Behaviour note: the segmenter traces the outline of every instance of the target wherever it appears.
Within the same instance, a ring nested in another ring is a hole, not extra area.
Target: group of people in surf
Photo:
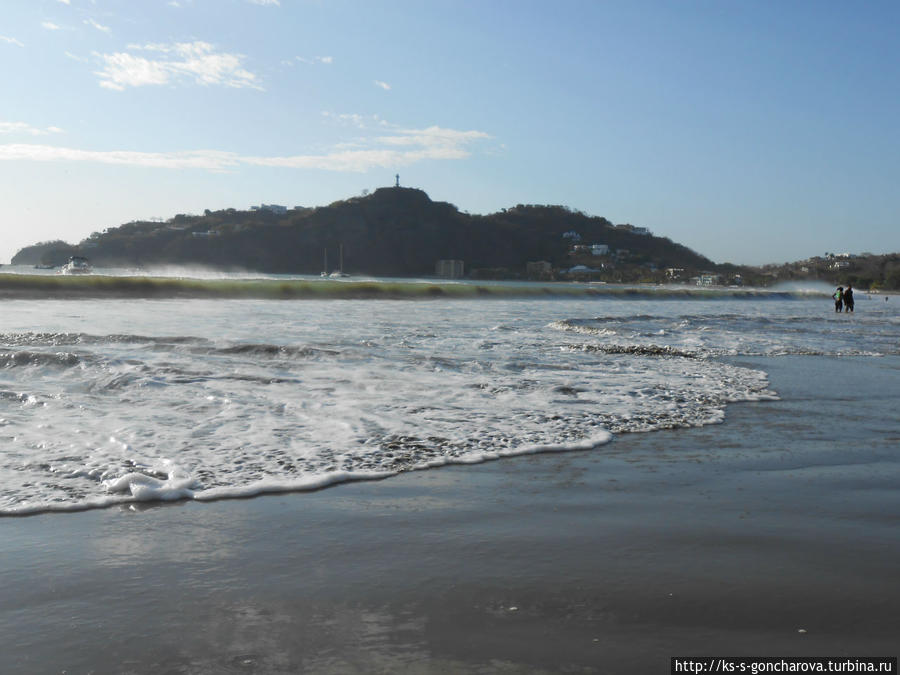
[[[833,295],[833,298],[835,302],[835,312],[839,313],[843,311],[852,313],[854,310],[854,302],[852,285],[848,283],[847,287],[838,286]]]

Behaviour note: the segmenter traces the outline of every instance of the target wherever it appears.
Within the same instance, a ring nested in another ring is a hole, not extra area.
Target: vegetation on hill
[[[388,276],[433,276],[437,259],[463,259],[467,272],[477,276],[526,277],[528,262],[548,261],[554,276],[580,263],[608,276],[629,280],[666,267],[714,269],[712,261],[670,240],[636,233],[632,226],[615,226],[604,218],[594,217],[560,206],[517,206],[491,215],[468,215],[449,203],[432,201],[423,190],[393,187],[316,208],[293,209],[281,214],[266,210],[239,211],[228,209],[195,216],[180,214],[165,222],[133,222],[93,234],[75,246],[58,240],[25,247],[13,259],[14,264],[62,264],[72,255],[85,255],[97,266],[203,265],[275,273],[317,274],[324,269],[324,254],[327,249],[329,271],[337,267],[339,247],[343,248],[344,269],[351,272]],[[577,240],[562,235],[573,231],[584,244],[607,244],[613,254],[601,257],[573,250]]]
[[[854,287],[866,290],[900,290],[900,253],[895,253],[878,255],[867,253],[857,255],[827,253],[823,256],[819,256],[800,261],[778,265],[767,265],[760,269],[764,276],[774,281],[822,281],[835,285],[851,283]]]
[[[88,257],[95,266],[150,268],[163,265],[195,265],[270,273],[313,274],[338,268],[339,249],[343,251],[343,267],[349,273],[401,277],[434,275],[437,260],[464,260],[466,276],[482,278],[590,279],[617,282],[685,282],[702,273],[717,275],[712,282],[759,284],[802,274],[787,268],[753,268],[717,264],[686,247],[627,224],[621,225],[562,206],[521,204],[489,215],[469,215],[449,203],[432,201],[424,191],[393,186],[317,208],[296,208],[279,213],[263,208],[246,211],[227,209],[196,215],[179,214],[165,222],[133,222],[96,233],[76,245],[60,241],[45,242],[21,249],[12,260],[12,264],[61,265],[73,254]],[[890,288],[900,287],[895,257],[876,268],[856,262],[857,285],[866,288],[866,282]],[[823,263],[808,277],[833,281],[843,269],[831,269]]]

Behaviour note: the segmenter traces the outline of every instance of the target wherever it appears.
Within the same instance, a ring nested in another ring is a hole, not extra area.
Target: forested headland
[[[848,260],[823,259],[763,268],[718,264],[691,249],[630,224],[614,224],[603,218],[559,205],[519,205],[488,215],[466,214],[450,203],[432,201],[424,191],[394,186],[319,207],[296,207],[280,212],[271,209],[206,211],[203,215],[179,214],[164,222],[138,220],[96,233],[76,244],[56,240],[23,248],[12,258],[12,264],[58,266],[74,255],[86,256],[95,266],[145,268],[178,265],[289,274],[315,274],[337,268],[342,254],[344,270],[352,274],[401,277],[434,276],[437,260],[462,260],[466,277],[514,279],[585,279],[614,282],[689,282],[702,276],[711,283],[764,285],[783,279],[813,278],[829,282],[853,280],[860,287],[900,288],[900,262],[897,255]]]

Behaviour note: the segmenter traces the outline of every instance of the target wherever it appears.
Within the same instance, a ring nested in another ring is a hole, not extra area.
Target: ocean
[[[481,462],[517,455],[598,448],[626,434],[651,433],[663,438],[674,429],[722,423],[735,402],[780,400],[757,357],[878,358],[900,354],[900,299],[858,293],[855,314],[835,314],[826,289],[766,291],[682,289],[571,285],[323,281],[291,278],[149,279],[114,276],[61,280],[47,276],[61,300],[29,277],[0,274],[0,515],[10,516],[178,500],[207,501],[282,492],[314,490],[342,482],[388,478],[402,472]]]

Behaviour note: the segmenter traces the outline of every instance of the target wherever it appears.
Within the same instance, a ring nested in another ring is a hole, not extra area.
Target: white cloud
[[[337,116],[338,119],[349,122],[356,126],[360,128],[364,128],[365,124],[365,119],[363,116],[356,114],[342,114]]]
[[[387,91],[391,89],[391,86],[385,82],[379,80],[375,80],[374,83],[377,86]]]
[[[111,31],[110,27],[102,25],[97,22],[93,19],[89,18],[84,20],[84,23],[93,27],[102,32],[108,33],[112,32]]]
[[[63,4],[70,5],[70,0],[59,0],[57,1]]]
[[[161,85],[169,81],[170,73],[164,64],[151,61],[142,57],[136,57],[126,53],[117,53],[101,55],[105,62],[105,66],[103,70],[97,73],[101,78],[100,86],[120,91],[129,86]]]
[[[165,153],[129,151],[90,151],[44,145],[16,144],[0,145],[0,161],[57,161],[84,162],[144,167],[176,169],[201,169],[213,171],[225,171],[245,166],[327,170],[341,172],[363,172],[373,168],[395,168],[426,160],[457,160],[469,157],[471,153],[469,146],[477,141],[490,138],[488,134],[478,131],[461,131],[433,126],[428,128],[400,130],[392,135],[361,141],[357,147],[339,146],[324,154],[307,154],[284,156],[246,156],[231,152],[207,150]]]
[[[265,6],[280,6],[280,0],[249,0],[250,3],[253,4]]]
[[[41,25],[44,29],[53,31],[62,30],[60,26],[54,23],[47,21],[41,23]]]
[[[356,127],[360,129],[365,129],[371,123],[384,125],[386,122],[380,119],[378,115],[342,114],[337,114],[326,111],[321,112],[323,118],[336,121],[342,124],[348,124]]]
[[[461,147],[471,142],[489,138],[487,133],[476,131],[461,131],[432,126],[421,130],[412,129],[400,130],[396,135],[379,137],[377,141],[386,145],[419,146],[434,148],[438,147],[455,148]]]
[[[135,51],[147,51],[162,54],[163,58],[151,59],[125,52],[98,55],[105,65],[98,73],[102,87],[121,91],[130,86],[160,85],[172,82],[189,81],[204,85],[220,85],[237,88],[261,88],[255,75],[242,67],[242,55],[216,52],[211,44],[199,41],[191,43],[129,45],[128,49]]]
[[[20,122],[8,122],[0,121],[0,134],[11,134],[20,133],[34,136],[61,133],[63,129],[53,126],[42,129],[34,127],[26,123]]]
[[[20,47],[24,47],[24,44],[15,38],[0,35],[0,42],[4,42]]]
[[[129,151],[89,151],[70,148],[42,145],[20,144],[0,145],[0,160],[57,161],[86,162],[141,167],[172,168],[176,169],[191,168],[214,170],[222,170],[238,165],[237,156],[233,153],[210,151],[201,151],[166,153],[156,153]]]
[[[329,65],[333,63],[333,56],[318,56],[311,58],[296,56],[295,59],[300,62],[312,65],[315,64],[324,64]]]

